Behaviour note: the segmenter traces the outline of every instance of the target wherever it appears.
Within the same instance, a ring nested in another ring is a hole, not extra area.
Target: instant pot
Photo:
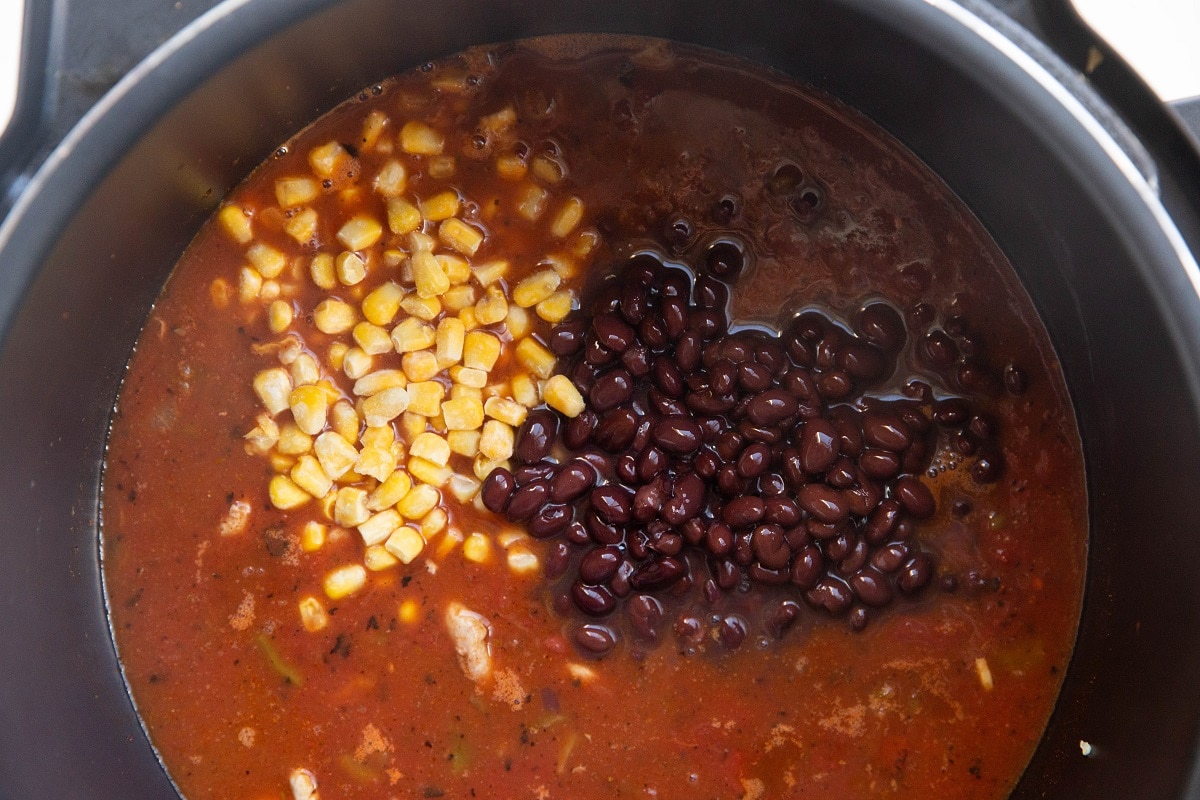
[[[1167,108],[1060,2],[955,0],[605,0],[232,0],[212,9],[212,0],[94,2],[89,6],[28,0],[23,77],[15,123],[0,141],[0,333],[0,498],[0,800],[175,798],[126,693],[104,614],[97,531],[99,474],[112,404],[138,330],[175,261],[223,196],[290,134],[367,84],[470,45],[551,33],[593,31],[660,36],[716,48],[770,65],[845,101],[879,123],[930,165],[971,208],[1010,258],[1035,302],[1061,358],[1079,421],[1087,461],[1091,530],[1086,597],[1074,657],[1046,734],[1013,797],[1200,798],[1200,511],[1200,157],[1197,152],[1200,104]]]

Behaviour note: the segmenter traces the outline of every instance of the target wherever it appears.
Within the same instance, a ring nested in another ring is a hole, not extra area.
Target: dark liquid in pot
[[[551,238],[542,227],[528,232],[513,212],[522,184],[496,176],[496,153],[473,140],[479,119],[511,105],[528,163],[544,154],[568,165],[552,194],[580,198],[600,243],[589,259],[598,275],[646,248],[679,263],[702,264],[716,241],[738,242],[748,254],[729,309],[737,323],[777,330],[806,308],[849,321],[866,302],[885,301],[904,313],[909,338],[895,374],[874,395],[920,398],[919,380],[938,397],[967,395],[993,428],[941,439],[925,482],[937,506],[912,535],[935,564],[930,586],[876,614],[860,632],[806,605],[783,638],[760,641],[758,622],[733,651],[675,618],[718,619],[726,606],[668,605],[659,647],[637,649],[627,635],[605,659],[589,660],[577,612],[555,604],[555,582],[513,574],[500,556],[483,563],[437,553],[438,535],[414,562],[372,572],[364,589],[334,601],[321,592],[329,570],[363,558],[363,542],[354,531],[309,552],[299,545],[301,524],[324,519],[315,502],[285,513],[267,500],[272,463],[245,450],[244,439],[261,409],[250,387],[257,372],[277,364],[275,352],[254,347],[279,340],[261,303],[214,305],[214,280],[235,286],[247,255],[215,221],[204,228],[185,254],[143,332],[118,404],[104,480],[104,565],[114,633],[133,697],[168,770],[188,798],[293,796],[287,780],[297,768],[313,774],[324,797],[880,797],[1000,798],[1011,789],[1042,734],[1069,659],[1079,612],[1086,545],[1082,452],[1058,363],[1032,305],[994,242],[949,190],[888,135],[843,106],[754,66],[713,54],[659,42],[567,39],[479,51],[389,81],[314,123],[232,194],[230,202],[257,209],[256,234],[292,259],[342,251],[327,223],[303,246],[283,233],[293,216],[277,209],[276,179],[310,171],[305,155],[330,140],[351,144],[356,168],[336,176],[309,205],[327,219],[361,210],[386,220],[384,201],[363,181],[391,156],[360,144],[368,112],[383,111],[391,141],[406,119],[423,119],[443,131],[455,174],[435,180],[427,157],[410,160],[408,186],[423,199],[446,182],[461,188],[490,237],[482,252],[514,262],[510,283],[535,272]],[[463,673],[442,616],[455,601],[487,617],[496,679],[483,691]],[[312,326],[313,309],[324,296],[302,270],[289,299],[299,311],[290,327],[323,360],[329,341]],[[447,501],[452,527],[495,535],[512,527],[479,507]],[[979,481],[978,453],[962,454],[990,437],[1003,457],[998,481]],[[305,630],[296,604],[319,597],[329,617],[320,631]],[[960,367],[985,369],[998,391],[965,391]],[[239,502],[250,514],[240,533],[220,534]],[[383,280],[381,263],[368,259],[367,289]],[[529,544],[546,565],[556,543]],[[534,319],[534,333],[548,338],[550,325]],[[496,375],[516,374],[503,360]]]

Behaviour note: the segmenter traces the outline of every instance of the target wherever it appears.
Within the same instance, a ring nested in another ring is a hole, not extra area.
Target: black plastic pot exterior
[[[0,432],[0,494],[7,502],[0,536],[0,799],[174,797],[127,696],[106,624],[97,544],[98,482],[111,405],[138,329],[175,260],[223,194],[291,133],[365,84],[472,44],[557,32],[608,31],[656,35],[710,46],[767,63],[839,97],[882,124],[928,162],[971,206],[1018,268],[1055,341],[1075,401],[1088,460],[1092,531],[1088,591],[1076,652],[1051,726],[1014,797],[1135,797],[1147,800],[1200,796],[1192,781],[1200,707],[1200,579],[1194,498],[1200,497],[1200,380],[1200,277],[1182,235],[1200,231],[1196,217],[1168,217],[1152,188],[1092,109],[1103,107],[1036,46],[983,6],[938,0],[763,0],[750,5],[722,2],[537,0],[490,2],[264,0],[218,7],[129,74],[53,154],[0,229],[0,403],[9,421]],[[1093,758],[1081,754],[1081,739],[1094,746]]]

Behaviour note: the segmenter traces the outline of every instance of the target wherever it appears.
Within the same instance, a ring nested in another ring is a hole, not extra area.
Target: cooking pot
[[[1011,259],[1050,330],[1076,406],[1087,459],[1091,528],[1087,591],[1076,650],[1053,719],[1014,797],[1200,797],[1196,747],[1200,705],[1200,539],[1194,502],[1200,495],[1200,271],[1191,252],[1200,252],[1200,159],[1164,110],[1143,99],[1133,105],[1136,134],[1077,73],[994,7],[975,0],[761,0],[747,4],[711,1],[459,0],[251,0],[226,4],[200,18],[128,74],[65,138],[25,188],[0,229],[0,325],[5,333],[0,361],[0,496],[6,498],[0,549],[0,799],[174,797],[125,690],[104,612],[98,545],[98,482],[112,404],[136,334],[174,262],[221,197],[288,135],[366,84],[472,44],[557,32],[612,31],[667,37],[717,48],[774,66],[857,107],[909,146],[967,202]],[[1057,37],[1069,58],[1082,58],[1077,27]],[[1108,87],[1116,98],[1130,73],[1118,71]],[[10,136],[0,158],[15,154]]]

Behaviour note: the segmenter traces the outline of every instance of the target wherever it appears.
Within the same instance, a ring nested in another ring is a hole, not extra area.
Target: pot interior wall
[[[8,336],[0,365],[0,402],[11,422],[0,436],[1,488],[11,502],[0,573],[4,596],[0,748],[0,797],[159,797],[171,793],[122,686],[102,607],[96,534],[99,467],[109,415],[126,358],[148,309],[180,252],[223,194],[295,129],[369,82],[472,44],[554,32],[594,30],[648,34],[694,42],[760,60],[826,90],[868,114],[910,146],[968,202],[1010,256],[1043,315],[1066,369],[1088,455],[1092,529],[1088,593],[1077,651],[1052,725],[1015,797],[1135,796],[1148,799],[1178,797],[1189,769],[1200,708],[1191,678],[1200,671],[1200,643],[1194,635],[1200,588],[1190,564],[1200,563],[1200,542],[1189,526],[1200,477],[1185,459],[1200,449],[1196,409],[1145,276],[1170,268],[1145,229],[1147,218],[1117,170],[1021,72],[924,2],[897,2],[884,21],[865,1],[761,2],[752,14],[736,4],[711,2],[607,3],[552,1],[486,3],[361,0],[338,6],[267,38],[234,60],[246,31],[272,33],[303,11],[296,3],[268,0],[234,9],[160,65],[153,88],[134,86],[113,107],[140,136],[134,141],[99,124],[59,168],[104,176],[76,209],[70,194],[29,207],[29,225],[62,232],[51,250],[3,255],[43,266]],[[1101,758],[1084,759],[1079,740],[1093,742]],[[203,64],[227,57],[230,65],[210,76]]]

